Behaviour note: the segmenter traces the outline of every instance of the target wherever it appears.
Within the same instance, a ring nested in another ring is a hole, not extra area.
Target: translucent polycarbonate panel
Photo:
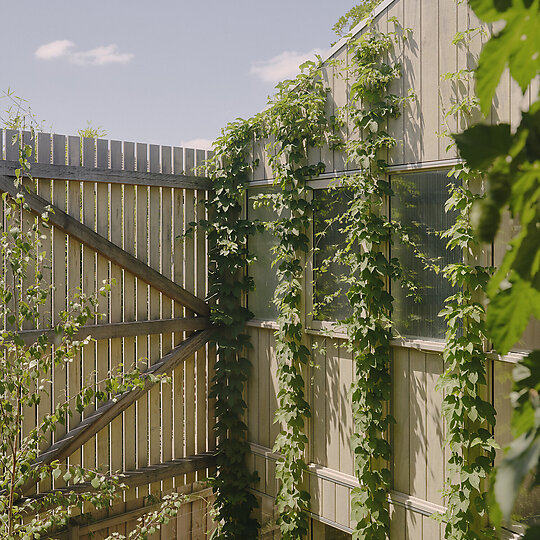
[[[391,176],[391,182],[394,193],[391,202],[391,218],[401,223],[426,260],[442,269],[447,264],[457,262],[461,259],[461,254],[456,251],[449,251],[446,247],[447,241],[439,234],[455,223],[456,212],[446,213],[444,207],[449,195],[448,186],[453,180],[447,176],[447,171],[423,171]],[[416,298],[408,296],[409,291],[398,283],[392,283],[392,293],[394,297],[394,321],[396,330],[404,336],[437,339],[444,339],[446,324],[444,319],[438,316],[446,298],[455,292],[441,272],[437,273],[426,266],[425,262],[417,256],[412,248],[396,239],[390,254],[399,260],[406,273],[406,277],[417,287]]]
[[[249,240],[249,251],[256,256],[257,260],[249,267],[249,274],[253,277],[256,289],[248,294],[248,307],[257,319],[273,320],[277,318],[279,312],[273,302],[274,294],[277,284],[277,266],[272,266],[274,258],[273,249],[277,242],[273,234],[267,230],[254,234]],[[250,189],[248,193],[248,217],[253,220],[257,219],[263,222],[273,221],[279,217],[275,211],[267,207],[261,207],[255,208],[253,198],[262,193],[270,193],[273,188],[263,188],[261,189]]]
[[[346,296],[348,285],[345,280],[349,275],[348,267],[331,261],[337,250],[343,247],[344,235],[342,231],[344,224],[339,217],[344,215],[351,195],[347,190],[315,190],[314,195],[315,204],[314,217],[314,310],[313,315],[315,320],[328,321],[339,321],[349,316],[351,312],[350,305]]]

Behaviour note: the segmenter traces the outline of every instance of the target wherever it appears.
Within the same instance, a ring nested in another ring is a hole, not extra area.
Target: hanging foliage
[[[352,492],[351,519],[356,522],[353,538],[385,539],[389,532],[389,514],[387,494],[391,481],[391,474],[388,464],[392,454],[387,435],[394,418],[387,412],[387,403],[391,395],[390,356],[392,297],[388,290],[389,281],[401,277],[398,261],[387,255],[396,226],[384,214],[384,205],[392,193],[390,185],[384,174],[386,169],[385,154],[397,141],[386,131],[387,120],[400,116],[403,99],[391,94],[388,87],[400,76],[400,65],[384,62],[386,54],[407,32],[382,33],[374,28],[370,28],[357,39],[349,41],[350,75],[354,82],[351,87],[351,104],[346,110],[350,122],[359,136],[350,140],[346,145],[347,159],[359,168],[359,172],[340,179],[339,188],[347,190],[351,197],[347,210],[340,218],[345,239],[343,247],[336,253],[335,261],[348,267],[348,298],[352,313],[345,321],[355,369],[355,377],[351,389],[354,423],[352,448],[355,458],[355,473],[361,485]]]
[[[465,261],[447,265],[443,270],[443,274],[456,289],[456,293],[446,299],[446,305],[439,315],[444,317],[447,323],[446,341],[443,355],[446,369],[438,383],[438,389],[444,393],[442,410],[446,425],[446,441],[449,452],[446,490],[447,510],[441,517],[446,522],[445,537],[449,539],[479,539],[488,536],[486,480],[491,470],[497,446],[492,433],[495,422],[495,409],[486,399],[487,395],[486,367],[488,362],[484,347],[486,336],[485,312],[481,303],[482,291],[490,277],[490,269],[478,265],[468,264],[466,260],[478,246],[474,238],[470,221],[470,212],[475,201],[483,198],[472,192],[469,183],[475,181],[475,175],[461,165],[451,172],[463,185],[450,185],[451,193],[446,205],[446,211],[458,211],[456,222],[443,236],[448,239],[447,249],[460,251]]]
[[[487,196],[473,208],[475,234],[484,242],[492,242],[499,228],[502,212],[508,210],[519,225],[519,232],[514,235],[499,267],[485,288],[489,301],[487,312],[487,330],[496,352],[506,354],[518,341],[529,323],[531,316],[540,319],[540,237],[538,225],[540,221],[540,102],[536,98],[527,111],[522,112],[520,125],[514,132],[509,124],[502,123],[494,125],[477,124],[454,137],[461,156],[469,167],[481,170],[487,176]],[[494,95],[506,67],[523,92],[540,73],[540,0],[517,0],[501,2],[493,0],[469,0],[470,5],[481,22],[500,24],[500,28],[483,47],[475,74],[477,95],[482,112],[487,115],[491,109]],[[497,525],[509,518],[520,487],[530,471],[534,476],[531,487],[540,485],[540,404],[537,393],[540,387],[539,352],[534,350],[516,366],[513,374],[515,385],[512,400],[514,411],[512,422],[514,440],[506,451],[493,483],[495,499],[490,516]],[[529,529],[527,537],[532,538],[540,535],[540,528],[537,524]]]
[[[473,205],[485,198],[472,190],[480,191],[479,172],[459,164],[448,175],[454,180],[449,184],[450,194],[444,210],[457,213],[455,224],[441,235],[447,239],[447,249],[461,254],[461,262],[445,266],[442,271],[456,292],[445,300],[445,307],[439,315],[447,321],[447,328],[444,352],[445,372],[440,378],[437,387],[444,395],[442,409],[446,427],[446,442],[449,452],[446,486],[444,492],[447,498],[447,511],[436,518],[445,521],[445,539],[476,539],[490,536],[487,519],[487,478],[491,470],[497,446],[492,433],[495,423],[495,410],[487,398],[487,368],[488,360],[485,350],[487,334],[482,292],[490,277],[491,269],[473,263],[481,247],[474,235],[471,224],[471,212]],[[444,115],[445,126],[441,135],[449,136],[451,132],[448,123],[452,117],[467,122],[478,112],[478,99],[465,91],[465,95],[459,95]],[[455,34],[452,44],[470,54],[469,43],[475,37],[485,32],[481,26]],[[444,81],[462,82],[457,88],[466,88],[473,72],[469,70],[460,70],[443,76]],[[447,150],[454,147],[452,142]]]
[[[307,233],[311,222],[313,205],[308,181],[324,171],[322,163],[314,165],[308,164],[308,149],[320,145],[328,139],[328,120],[325,114],[326,92],[316,65],[310,61],[302,66],[303,72],[295,79],[280,83],[268,109],[261,115],[262,135],[273,141],[268,145],[268,159],[274,175],[277,192],[258,196],[258,203],[270,205],[281,217],[267,225],[273,232],[277,240],[274,263],[277,267],[278,282],[274,299],[279,311],[276,335],[277,374],[279,387],[277,396],[278,404],[274,420],[284,426],[275,441],[274,451],[282,456],[276,464],[276,477],[279,482],[276,504],[279,512],[278,522],[283,539],[304,538],[308,531],[309,493],[303,488],[304,474],[307,468],[305,457],[307,439],[304,420],[310,416],[310,409],[305,397],[305,382],[303,372],[310,358],[310,352],[304,342],[302,302],[304,287],[304,267],[306,256],[310,248],[310,239]]]
[[[212,302],[211,319],[216,328],[215,337],[217,348],[217,358],[210,397],[216,398],[216,418],[215,431],[217,438],[217,473],[212,482],[216,496],[215,504],[217,527],[214,538],[242,540],[256,538],[259,525],[251,513],[257,505],[255,497],[249,490],[251,484],[257,480],[257,474],[249,471],[247,467],[247,456],[250,451],[246,436],[247,428],[243,420],[246,404],[243,398],[244,388],[251,366],[246,354],[249,345],[249,338],[245,331],[245,323],[253,316],[243,305],[244,295],[253,288],[253,280],[246,274],[250,260],[246,239],[255,232],[255,224],[243,218],[243,205],[248,177],[252,164],[248,155],[253,139],[253,128],[251,122],[240,120],[225,127],[222,136],[214,144],[215,153],[208,163],[213,189],[213,195],[208,202],[209,219],[200,223],[207,231],[210,248],[209,259],[209,295]]]

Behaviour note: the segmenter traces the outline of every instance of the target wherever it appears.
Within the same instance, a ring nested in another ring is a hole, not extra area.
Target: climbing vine
[[[445,307],[439,315],[447,321],[447,328],[444,352],[445,370],[436,387],[443,392],[443,415],[446,425],[446,444],[450,451],[445,492],[447,499],[447,511],[438,517],[446,522],[445,537],[449,539],[473,539],[484,538],[488,535],[487,522],[487,478],[491,470],[497,446],[493,436],[496,412],[491,403],[486,400],[487,395],[486,365],[488,361],[485,349],[487,334],[482,293],[490,277],[491,269],[472,262],[480,247],[471,225],[471,211],[475,203],[485,197],[475,193],[474,188],[479,182],[479,172],[459,164],[448,174],[455,180],[449,184],[450,196],[444,210],[457,213],[455,224],[441,235],[447,239],[447,250],[457,250],[462,256],[461,262],[446,265],[442,271],[456,292],[445,300]],[[444,115],[445,125],[442,135],[450,135],[449,120],[454,117],[468,123],[478,109],[478,99],[467,92],[457,92],[453,102]],[[456,33],[452,41],[453,46],[465,48],[469,52],[469,42],[484,30],[480,27]],[[452,82],[456,88],[468,88],[472,73],[470,69],[444,74],[443,79]]]
[[[457,291],[446,300],[445,308],[439,313],[447,322],[446,342],[443,355],[446,369],[438,383],[438,389],[444,392],[443,413],[447,429],[446,440],[450,453],[448,460],[448,474],[445,493],[447,497],[447,509],[442,517],[446,523],[445,536],[450,539],[474,539],[485,538],[487,533],[487,509],[486,480],[491,470],[497,446],[493,438],[492,429],[495,424],[495,408],[486,400],[487,386],[486,373],[487,357],[484,351],[486,337],[485,311],[481,303],[482,291],[490,277],[490,269],[482,266],[469,264],[465,261],[447,265],[443,270],[443,274]],[[468,168],[459,165],[452,173],[461,180],[462,185],[451,185],[450,197],[446,205],[446,211],[458,211],[456,223],[442,235],[448,239],[447,249],[460,251],[466,259],[478,246],[470,224],[470,214],[473,203],[483,197],[472,193],[469,183],[475,178]]]
[[[307,182],[325,170],[321,163],[314,165],[308,164],[308,149],[325,143],[328,133],[328,121],[325,114],[326,92],[316,65],[311,61],[302,66],[304,70],[296,79],[285,81],[277,86],[278,91],[270,102],[270,106],[261,116],[261,135],[273,141],[267,146],[269,163],[275,176],[274,184],[280,188],[277,192],[260,196],[259,203],[270,205],[282,216],[267,225],[273,232],[278,241],[275,251],[278,283],[273,299],[279,310],[276,335],[276,353],[278,364],[278,405],[274,419],[284,427],[276,438],[274,450],[282,456],[276,464],[276,475],[279,485],[276,502],[279,514],[278,521],[283,539],[304,538],[308,531],[309,494],[303,487],[303,478],[307,467],[304,455],[308,440],[305,431],[305,419],[310,416],[310,407],[305,398],[305,383],[303,372],[311,354],[304,343],[302,303],[304,284],[304,262],[310,247],[308,232],[312,217],[313,203]]]
[[[253,288],[253,282],[246,272],[250,261],[247,244],[248,236],[255,232],[255,224],[243,218],[243,205],[250,166],[249,151],[253,138],[253,128],[250,122],[239,120],[228,125],[214,145],[215,153],[208,164],[214,190],[213,195],[208,202],[209,219],[200,223],[206,229],[210,246],[209,261],[210,296],[212,303],[211,319],[215,327],[215,341],[217,345],[217,358],[212,390],[210,396],[216,399],[216,416],[215,433],[218,439],[217,456],[217,473],[212,481],[215,493],[216,520],[219,524],[214,537],[241,540],[256,538],[259,524],[252,516],[252,511],[258,505],[254,496],[248,488],[257,478],[256,473],[251,473],[247,467],[247,456],[249,449],[246,437],[247,428],[243,420],[246,404],[243,398],[243,391],[251,366],[246,354],[250,339],[245,332],[245,323],[253,316],[243,305],[244,295]]]
[[[386,165],[383,154],[397,142],[386,130],[387,121],[400,115],[404,99],[389,93],[389,87],[393,81],[400,77],[400,64],[387,63],[384,59],[389,50],[409,32],[383,33],[370,27],[362,36],[349,42],[351,64],[348,71],[354,82],[351,87],[351,104],[346,110],[349,120],[360,135],[346,144],[347,160],[359,167],[359,172],[340,179],[339,188],[350,192],[350,203],[341,218],[344,246],[336,252],[335,261],[349,268],[347,297],[351,307],[351,314],[345,321],[355,368],[355,379],[351,388],[354,424],[352,447],[355,458],[355,473],[361,485],[352,492],[351,518],[356,523],[353,538],[384,539],[389,533],[389,514],[387,494],[391,481],[391,473],[387,463],[391,456],[391,448],[386,436],[394,419],[387,411],[386,405],[391,395],[390,356],[392,297],[388,289],[389,281],[401,277],[399,262],[387,255],[396,226],[384,214],[384,205],[392,193],[389,181],[384,176]]]

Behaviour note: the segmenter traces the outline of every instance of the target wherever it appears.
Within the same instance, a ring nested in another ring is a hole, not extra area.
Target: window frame
[[[347,338],[346,326],[337,324],[337,321],[321,321],[313,318],[313,303],[315,290],[313,253],[312,249],[306,258],[304,266],[304,274],[305,292],[302,304],[304,326],[306,334],[319,335],[327,335],[339,338]],[[389,166],[384,174],[386,179],[399,174],[411,174],[432,171],[450,171],[452,167],[462,162],[458,159],[449,159],[429,162],[394,165]],[[408,336],[395,337],[391,343],[404,347],[418,349],[430,352],[439,352],[443,350],[444,341],[437,338]],[[350,176],[360,172],[357,168],[353,170],[336,171],[323,174],[308,184],[314,191],[327,188],[330,183],[344,176]],[[277,329],[276,319],[261,319],[256,317],[248,322],[248,326]],[[249,181],[248,194],[250,188],[272,188],[274,180],[270,179]],[[386,196],[383,206],[383,213],[389,218],[391,209],[391,200]],[[314,247],[314,223],[312,219],[308,232],[311,241],[311,247]],[[487,260],[485,261],[487,265],[491,264],[491,249]],[[248,215],[248,200],[246,196],[246,215]],[[482,189],[480,181],[478,190]]]

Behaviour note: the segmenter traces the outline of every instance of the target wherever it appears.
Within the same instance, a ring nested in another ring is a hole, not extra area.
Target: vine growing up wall
[[[243,420],[246,404],[243,398],[243,391],[251,366],[246,354],[250,339],[245,333],[245,323],[253,316],[243,305],[243,296],[253,288],[253,282],[246,273],[250,260],[247,244],[248,236],[255,232],[255,224],[243,218],[243,203],[251,164],[249,154],[253,138],[253,127],[250,122],[240,120],[227,126],[222,135],[214,144],[215,153],[208,164],[214,190],[213,196],[208,202],[209,220],[200,224],[206,229],[210,246],[209,265],[210,298],[213,302],[211,314],[212,321],[216,328],[217,359],[210,397],[216,398],[216,418],[215,431],[217,438],[217,473],[212,482],[216,496],[215,505],[217,526],[215,538],[242,540],[256,538],[259,524],[252,516],[252,511],[257,505],[254,495],[248,491],[251,484],[256,481],[257,475],[247,469],[247,456],[249,449],[246,436],[247,428]]]
[[[455,293],[445,300],[445,307],[439,315],[447,321],[447,328],[444,352],[445,373],[440,377],[437,388],[444,394],[442,410],[446,426],[446,442],[449,452],[446,486],[444,492],[447,498],[447,511],[437,518],[445,521],[445,538],[458,540],[484,538],[488,535],[487,508],[487,481],[495,456],[496,444],[492,433],[495,422],[495,411],[491,403],[487,401],[487,357],[485,350],[487,335],[482,293],[490,277],[491,269],[474,263],[481,247],[471,227],[471,212],[473,205],[485,197],[479,193],[479,172],[459,164],[448,174],[455,179],[449,184],[450,196],[444,209],[448,212],[457,212],[456,223],[441,235],[447,239],[447,249],[458,251],[462,258],[461,262],[444,266],[443,274],[455,289]],[[441,135],[450,135],[449,119],[454,118],[466,124],[478,113],[478,100],[468,92],[473,72],[469,69],[443,75],[444,81],[451,81],[456,91],[455,99],[444,115],[445,127]],[[470,55],[469,42],[485,32],[482,26],[455,34],[452,44]],[[454,146],[453,142],[446,150]]]
[[[403,99],[391,94],[389,90],[391,83],[400,77],[400,65],[385,61],[388,51],[408,33],[385,33],[371,28],[358,38],[349,42],[351,64],[348,69],[353,82],[351,89],[351,105],[346,108],[350,122],[359,135],[348,142],[346,147],[347,159],[359,168],[359,173],[341,178],[339,188],[349,190],[350,200],[346,213],[341,217],[342,231],[345,237],[344,247],[337,252],[335,261],[349,268],[347,297],[353,313],[345,320],[355,368],[355,379],[351,389],[354,423],[352,447],[355,458],[355,472],[361,486],[353,490],[351,505],[351,520],[356,522],[353,538],[385,539],[389,533],[389,514],[387,494],[391,481],[391,475],[388,463],[391,457],[391,448],[386,435],[394,419],[387,411],[386,405],[391,394],[390,355],[392,297],[388,289],[389,281],[401,277],[399,262],[387,255],[396,226],[384,214],[384,204],[392,193],[389,181],[383,176],[386,168],[385,153],[397,142],[386,130],[387,120],[400,116]]]
[[[278,364],[278,406],[274,420],[284,426],[275,441],[274,451],[282,455],[276,465],[276,477],[279,482],[276,504],[279,512],[278,522],[283,539],[296,539],[306,537],[309,524],[309,493],[304,487],[304,474],[306,470],[305,451],[308,440],[305,431],[305,419],[310,416],[310,409],[305,397],[305,382],[303,372],[310,358],[310,353],[304,342],[302,301],[303,297],[305,259],[310,247],[308,232],[312,216],[313,203],[307,182],[325,170],[322,164],[310,165],[308,161],[308,148],[323,145],[328,134],[328,121],[325,114],[326,92],[318,70],[312,61],[301,66],[306,71],[293,80],[280,83],[268,109],[261,116],[262,136],[274,141],[268,145],[268,157],[278,189],[276,193],[260,196],[259,202],[271,206],[281,217],[269,224],[278,242],[275,252],[278,282],[274,299],[279,311],[276,339],[276,353]]]
[[[470,212],[475,201],[482,198],[471,191],[470,182],[474,182],[476,176],[465,167],[459,166],[452,172],[463,185],[450,185],[451,193],[446,205],[446,211],[458,211],[456,222],[443,236],[448,239],[447,248],[451,250],[459,250],[465,261],[447,265],[443,270],[443,274],[457,291],[445,301],[446,305],[440,314],[447,322],[446,340],[443,354],[446,370],[437,383],[444,396],[442,409],[446,425],[446,440],[449,452],[446,488],[447,510],[441,517],[446,522],[445,537],[449,539],[477,539],[487,537],[487,506],[486,481],[491,470],[497,446],[493,437],[492,430],[495,423],[495,410],[487,399],[487,384],[486,375],[487,357],[484,351],[486,337],[485,311],[480,301],[482,297],[481,291],[487,284],[491,269],[478,265],[469,264],[466,259],[478,248],[470,223]]]

